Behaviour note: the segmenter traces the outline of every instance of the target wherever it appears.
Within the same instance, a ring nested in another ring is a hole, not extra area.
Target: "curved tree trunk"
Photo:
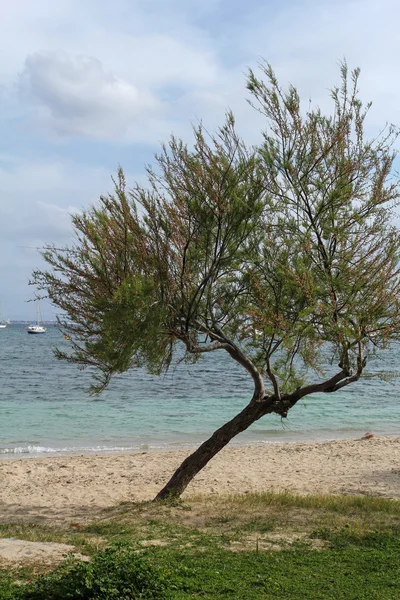
[[[196,451],[186,458],[165,486],[157,495],[155,499],[165,499],[169,497],[180,496],[194,477],[210,460],[238,434],[245,430],[253,423],[265,415],[273,412],[286,418],[288,412],[302,397],[319,392],[325,393],[333,392],[358,379],[361,373],[357,371],[354,376],[350,376],[347,370],[342,369],[339,373],[322,383],[308,385],[295,391],[291,394],[281,396],[278,402],[274,395],[265,397],[261,400],[257,390],[251,402],[236,416],[213,433],[211,437],[202,444]]]
[[[211,437],[207,440],[193,453],[187,458],[182,463],[162,490],[157,495],[155,499],[164,499],[176,496],[180,496],[190,482],[201,469],[224,447],[238,434],[246,429],[253,423],[266,414],[273,411],[272,402],[267,399],[261,402],[253,402],[248,405],[235,417],[213,433]]]

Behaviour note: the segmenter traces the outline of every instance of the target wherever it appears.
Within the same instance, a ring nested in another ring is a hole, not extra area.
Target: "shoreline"
[[[352,439],[318,442],[302,442],[258,445],[228,446],[215,456],[189,485],[183,496],[285,491],[298,494],[369,495],[390,498],[400,498],[400,437],[373,437],[369,439]],[[97,512],[123,502],[151,501],[182,461],[190,452],[186,450],[167,450],[160,452],[147,450],[127,453],[46,457],[0,461],[0,520],[72,520],[89,518]]]
[[[45,447],[39,444],[30,443],[13,448],[0,448],[0,464],[4,461],[46,458],[65,458],[79,456],[100,456],[104,455],[115,456],[121,454],[131,454],[145,452],[153,453],[176,452],[186,451],[191,452],[198,448],[211,434],[207,433],[196,441],[170,442],[155,444],[142,443],[130,446],[100,446],[90,445],[86,446],[56,447],[56,443]],[[310,435],[294,432],[290,439],[236,439],[229,442],[228,448],[239,447],[272,445],[317,444],[329,442],[358,440],[363,438],[366,432],[362,430],[352,430],[340,435],[330,432],[325,435]],[[375,430],[374,437],[379,438],[395,438],[399,436],[392,432],[384,432]]]

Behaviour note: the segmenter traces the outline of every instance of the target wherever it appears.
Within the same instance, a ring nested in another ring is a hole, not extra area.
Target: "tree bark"
[[[262,402],[252,402],[248,405],[237,415],[231,420],[215,431],[211,437],[207,440],[193,453],[187,458],[182,463],[162,490],[157,495],[155,499],[165,499],[171,497],[179,497],[193,478],[210,460],[238,434],[245,430],[253,423],[266,414],[274,411],[272,397]]]
[[[324,393],[333,392],[354,380],[347,371],[342,370],[328,380],[319,384],[312,384],[298,389],[291,394],[285,395],[277,399],[274,395],[265,397],[261,399],[258,395],[258,387],[250,403],[236,416],[213,433],[211,437],[207,440],[180,465],[166,485],[157,495],[155,501],[172,497],[179,497],[191,481],[206,464],[238,434],[244,431],[253,423],[268,413],[275,413],[285,417],[290,409],[303,397],[307,395],[320,392]]]

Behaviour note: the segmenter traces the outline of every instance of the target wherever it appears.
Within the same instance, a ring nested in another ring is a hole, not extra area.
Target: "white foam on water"
[[[69,453],[67,454],[84,453],[111,452],[121,452],[139,450],[140,446],[118,447],[109,447],[105,446],[91,447],[67,447],[57,448],[31,445],[26,446],[20,446],[12,448],[0,448],[0,455],[21,455],[26,454],[30,455],[51,454],[62,454]]]

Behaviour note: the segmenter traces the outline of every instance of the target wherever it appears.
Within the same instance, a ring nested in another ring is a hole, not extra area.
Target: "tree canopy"
[[[282,90],[270,65],[263,64],[263,80],[250,71],[247,85],[254,106],[266,120],[260,145],[249,148],[236,132],[234,117],[228,112],[224,125],[212,136],[200,125],[194,129],[194,143],[190,146],[173,136],[147,169],[148,185],[128,188],[120,168],[113,193],[100,198],[98,204],[71,218],[77,239],[70,248],[49,247],[42,253],[50,269],[34,273],[34,281],[63,312],[58,324],[71,339],[71,353],[57,352],[57,357],[98,369],[95,390],[100,392],[113,375],[140,366],[158,375],[166,370],[184,345],[186,361],[197,361],[205,352],[224,351],[248,371],[254,382],[254,394],[243,411],[209,438],[178,470],[162,493],[180,493],[198,470],[234,436],[262,416],[273,411],[283,416],[301,397],[314,392],[334,392],[360,379],[370,356],[400,336],[399,273],[400,235],[392,220],[392,212],[399,198],[399,184],[393,173],[397,129],[389,125],[375,138],[367,139],[364,128],[369,105],[363,106],[358,93],[359,70],[349,72],[345,63],[341,67],[341,85],[331,91],[333,110],[327,117],[317,108],[303,109],[295,87]]]

